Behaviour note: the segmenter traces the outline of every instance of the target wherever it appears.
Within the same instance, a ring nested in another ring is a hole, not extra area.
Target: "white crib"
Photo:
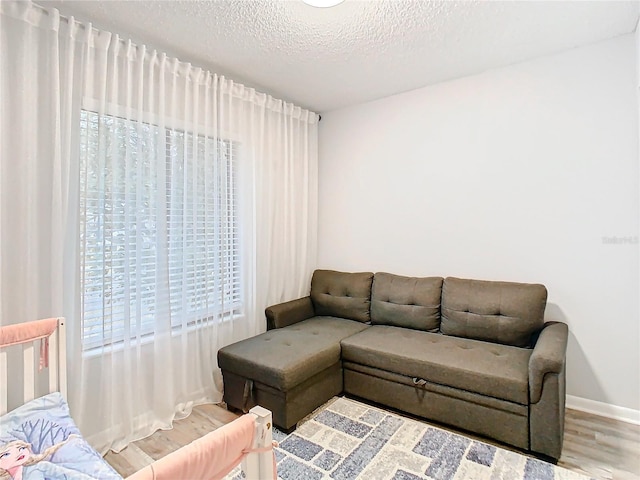
[[[277,476],[273,452],[272,429],[272,413],[257,405],[246,415],[157,461],[131,476],[131,480],[159,480],[175,477],[177,470],[185,475],[195,471],[208,480],[224,476],[216,476],[216,472],[228,472],[240,462],[246,478],[252,480],[275,480]],[[15,325],[0,327],[0,411],[0,415],[7,413],[9,405],[9,360],[16,357],[15,351],[8,355],[11,349],[21,350],[19,355],[22,359],[24,383],[21,403],[28,403],[36,397],[37,372],[46,368],[48,377],[48,393],[60,392],[65,399],[67,394],[66,345],[65,318],[52,318]],[[233,439],[238,440],[240,434],[245,436],[241,439],[251,448],[241,447],[233,452]],[[220,448],[229,453],[221,462],[232,462],[220,466]],[[203,451],[205,460],[216,459],[217,465],[202,463]],[[251,418],[253,429],[246,427]],[[240,433],[242,423],[243,432],[249,431],[250,438],[246,433]]]

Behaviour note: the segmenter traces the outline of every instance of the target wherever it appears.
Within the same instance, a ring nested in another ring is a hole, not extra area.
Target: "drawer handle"
[[[414,385],[422,387],[422,386],[426,385],[427,381],[426,380],[415,377],[414,376],[413,381]]]

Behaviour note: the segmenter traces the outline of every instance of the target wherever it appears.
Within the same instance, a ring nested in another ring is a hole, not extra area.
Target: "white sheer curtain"
[[[143,47],[26,2],[2,2],[0,165],[0,306],[2,324],[55,315],[67,316],[69,326],[70,403],[73,416],[88,439],[100,450],[123,448],[128,442],[169,426],[174,417],[187,414],[194,404],[222,400],[222,385],[215,354],[222,345],[265,331],[264,307],[305,294],[316,257],[317,191],[317,115]]]

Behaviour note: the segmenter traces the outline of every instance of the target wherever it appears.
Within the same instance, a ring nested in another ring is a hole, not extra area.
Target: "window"
[[[80,164],[80,242],[83,350],[120,343],[127,339],[149,335],[160,330],[178,330],[228,318],[241,310],[241,283],[236,146],[235,142],[89,111],[84,109],[81,113]]]

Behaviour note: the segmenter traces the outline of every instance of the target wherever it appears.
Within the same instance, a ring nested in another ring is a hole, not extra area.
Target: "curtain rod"
[[[46,7],[34,2],[30,2],[32,6],[36,7],[42,12],[50,16],[50,10],[55,9],[58,13],[59,18],[63,21],[68,24],[69,22],[69,17],[59,12],[59,10],[54,7]],[[81,21],[76,22],[81,26],[82,29],[86,29],[87,27],[86,23]],[[100,30],[95,27],[91,26],[92,30],[96,32],[100,32]]]
[[[55,10],[58,14],[59,18],[66,23],[69,24],[70,18],[60,13],[59,10],[54,7],[49,8],[34,2],[28,2],[33,6],[37,7],[42,12],[47,15],[50,15],[50,10]],[[296,107],[300,108],[318,116],[318,122],[321,122],[321,116],[317,113],[290,102],[277,98],[272,95],[253,88],[257,93],[270,97],[277,101],[281,101],[285,104],[289,103]],[[134,48],[139,48],[139,45],[135,43],[129,38],[125,38],[116,33],[116,34],[121,42],[125,42],[129,41]],[[205,67],[201,67],[197,65],[192,65],[195,67],[200,68],[206,72],[220,76],[222,76]],[[88,25],[83,21],[77,20],[77,24],[85,31]],[[184,64],[185,62],[174,56],[166,55],[169,60],[175,59],[180,63]],[[91,29],[93,32],[100,33],[104,31],[91,25]],[[234,81],[236,85],[241,85],[246,88],[251,88],[253,87],[247,87],[243,84]],[[228,79],[233,81],[231,77]],[[106,31],[109,33],[114,33]]]

